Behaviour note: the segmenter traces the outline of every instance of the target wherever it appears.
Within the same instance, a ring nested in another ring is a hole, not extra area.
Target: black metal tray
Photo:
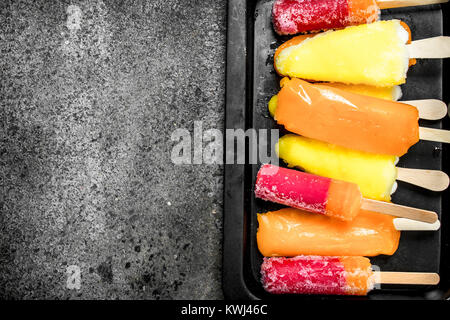
[[[448,206],[449,190],[442,193],[431,192],[405,183],[398,182],[398,188],[392,202],[436,211],[440,216],[442,225],[441,230],[436,232],[402,232],[399,247],[394,256],[379,256],[371,258],[371,262],[386,271],[440,272],[441,282],[438,287],[402,286],[382,286],[381,290],[372,291],[367,297],[344,297],[287,295],[281,296],[268,294],[262,289],[259,272],[262,257],[257,248],[256,241],[257,222],[256,213],[270,211],[279,206],[254,198],[253,187],[259,165],[226,164],[225,168],[224,205],[223,282],[225,298],[234,299],[380,299],[423,298],[444,298],[450,289],[449,278],[449,259],[448,252],[450,220],[440,215]],[[273,69],[273,55],[277,47],[288,38],[276,36],[271,23],[271,11],[273,0],[252,1],[230,0],[228,6],[227,71],[226,90],[226,129],[265,129],[278,128],[267,112],[268,99],[279,91],[279,77]],[[408,71],[407,84],[402,86],[403,100],[428,99],[448,99],[447,92],[442,89],[448,82],[446,78],[447,62],[429,59],[420,61]],[[434,5],[428,6],[387,10],[383,10],[381,19],[401,19],[411,27],[413,40],[442,35],[447,23],[444,18],[446,6]],[[420,141],[401,159],[398,165],[411,168],[438,169],[448,171],[449,147],[433,142]],[[438,128],[449,128],[448,117],[443,121],[421,121],[421,125]]]

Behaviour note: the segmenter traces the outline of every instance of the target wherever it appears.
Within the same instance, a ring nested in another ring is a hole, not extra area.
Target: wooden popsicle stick
[[[394,228],[399,231],[436,231],[440,229],[440,225],[441,225],[439,220],[437,220],[433,223],[428,223],[409,219],[403,218],[394,218],[393,221]]]
[[[412,41],[411,43],[406,45],[410,58],[446,58],[450,57],[450,37],[444,36],[435,37],[419,40]]]
[[[361,209],[372,211],[399,217],[426,222],[429,223],[433,223],[439,218],[435,212],[421,209],[404,206],[387,202],[380,201],[369,199],[363,198]]]
[[[385,284],[405,284],[428,285],[435,285],[439,283],[440,279],[439,275],[436,273],[412,272],[395,272],[375,271],[374,276],[376,280],[376,283]]]
[[[426,127],[419,127],[419,136],[421,140],[435,141],[436,142],[450,143],[450,131],[446,130],[430,128]]]
[[[449,1],[447,0],[376,0],[376,2],[380,8],[381,9],[396,8],[401,7],[418,6],[434,4],[445,3]]]
[[[446,116],[447,112],[447,105],[443,101],[435,99],[425,99],[423,100],[398,101],[400,102],[411,105],[417,108],[419,113],[419,118],[429,120],[437,120],[441,119]]]
[[[444,172],[437,170],[411,169],[407,168],[397,167],[397,180],[403,181],[411,184],[415,185],[434,191],[442,191],[447,189],[449,185],[450,181],[449,176]]]

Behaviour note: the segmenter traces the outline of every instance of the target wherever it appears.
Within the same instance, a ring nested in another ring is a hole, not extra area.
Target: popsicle
[[[396,179],[409,183],[434,191],[442,191],[448,188],[450,180],[447,174],[439,170],[427,170],[396,167],[398,157],[394,156],[369,153],[354,150],[292,134],[287,134],[279,139],[276,148],[278,156],[286,162],[288,166],[300,168],[309,173],[354,183],[358,185],[363,196],[367,198],[384,201],[391,201],[391,194],[395,192],[397,186]]]
[[[437,216],[434,212],[363,198],[357,185],[352,183],[314,175],[290,169],[283,168],[269,164],[264,164],[260,169],[257,175],[254,193],[256,197],[266,200],[286,205],[292,207],[337,218],[346,221],[350,221],[363,209],[406,218],[432,223],[437,220]]]
[[[314,139],[356,150],[378,154],[384,154],[400,156],[406,153],[410,147],[421,139],[444,142],[450,142],[450,135],[448,131],[429,128],[419,128],[418,120],[419,116],[417,108],[407,104],[361,95],[330,87],[324,84],[312,84],[296,78],[292,78],[284,83],[276,99],[269,108],[275,109],[274,114],[274,119],[290,131]]]
[[[311,294],[334,295],[366,295],[378,284],[388,283],[393,284],[406,284],[435,285],[439,283],[439,275],[435,273],[403,272],[393,272],[373,271],[369,258],[355,256],[351,257],[343,256],[297,256],[292,258],[278,257],[264,258],[261,268],[261,280],[264,288],[267,292],[275,294]]]
[[[379,87],[364,85],[352,85],[339,83],[335,82],[336,83],[326,83],[327,86],[362,95],[388,100],[398,101],[402,96],[402,92],[400,86],[388,87]],[[417,108],[419,113],[419,118],[429,120],[438,120],[444,118],[447,114],[447,106],[443,101],[436,99],[422,99],[420,100],[413,100],[401,101],[399,102],[411,105]]]
[[[413,6],[431,4],[447,2],[448,0],[406,0],[401,1],[385,0],[280,0],[276,0],[273,5],[272,10],[272,19],[274,28],[277,33],[281,35],[291,35],[299,33],[311,32],[315,32],[323,30],[341,28],[354,25],[370,23],[378,21],[380,9]]]
[[[274,66],[279,75],[300,78],[315,81],[338,82],[350,84],[363,84],[384,87],[389,87],[405,83],[408,67],[416,63],[415,58],[445,58],[450,57],[450,37],[439,36],[410,42],[410,32],[408,26],[399,20],[391,20],[387,21],[379,21],[374,23],[348,27],[342,30],[330,31],[314,35],[303,35],[297,36],[284,43],[274,53]]]
[[[395,218],[391,216],[363,210],[351,221],[341,221],[328,217],[293,208],[284,208],[280,210],[257,214],[258,223],[257,240],[258,249],[263,256],[331,255],[360,256],[393,255],[397,249],[400,237],[400,231],[406,230],[425,231],[434,231],[440,228],[439,219],[433,224],[401,218]]]
[[[400,86],[384,87],[378,87],[360,84],[353,85],[349,84],[345,84],[336,82],[327,83],[328,86],[358,94],[370,96],[383,99],[397,101],[402,97],[402,91]]]
[[[382,87],[377,87],[361,85],[349,85],[338,83],[326,83],[326,85],[332,87],[358,94],[370,96],[387,100],[391,100],[396,101],[401,97],[401,90],[399,86],[389,87],[384,88]],[[268,103],[268,107],[270,115],[274,117],[278,101],[278,94],[271,97]],[[446,112],[446,107],[444,103],[444,107],[439,107],[439,109],[444,109],[444,111],[437,111],[440,113],[438,115],[440,119],[445,116]],[[420,109],[418,108],[419,113],[419,117],[427,119],[426,117],[429,112],[425,109],[425,118],[420,114]],[[432,120],[437,120],[434,111]],[[419,101],[418,105],[420,108],[421,104]],[[444,115],[441,114],[444,113]]]

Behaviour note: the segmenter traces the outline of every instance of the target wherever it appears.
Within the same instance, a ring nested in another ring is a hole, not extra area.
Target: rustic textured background
[[[204,130],[211,128],[223,129],[224,108],[226,1],[185,1],[171,0],[143,1],[134,0],[14,1],[2,0],[0,4],[1,135],[0,256],[0,298],[19,299],[56,298],[137,299],[217,299],[221,298],[222,167],[215,165],[173,165],[170,159],[172,131],[177,128],[193,129],[194,121],[201,120]]]

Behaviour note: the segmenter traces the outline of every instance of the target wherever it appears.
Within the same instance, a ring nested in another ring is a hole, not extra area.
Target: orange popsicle
[[[419,141],[419,126],[418,121],[419,117],[417,109],[413,106],[397,102],[360,95],[328,86],[324,84],[312,84],[296,78],[284,82],[278,96],[277,106],[274,117],[278,123],[284,125],[287,130],[307,137],[342,146],[351,149],[379,154],[386,154],[400,156],[406,153],[410,147]]]
[[[347,222],[293,208],[286,208],[280,210],[263,214],[258,214],[258,220],[259,226],[257,234],[257,244],[261,254],[268,257],[275,256],[318,255],[375,256],[380,254],[391,255],[397,250],[401,231],[396,230],[393,223],[393,217],[369,211],[362,210],[352,221]]]

